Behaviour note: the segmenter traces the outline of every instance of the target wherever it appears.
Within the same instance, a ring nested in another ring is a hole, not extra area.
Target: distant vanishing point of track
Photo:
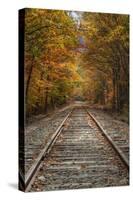
[[[65,118],[56,131],[53,136],[50,142],[42,151],[37,160],[31,168],[28,173],[26,177],[25,184],[25,191],[39,191],[56,190],[63,189],[86,188],[112,186],[129,185],[129,169],[128,162],[125,156],[120,150],[113,142],[109,136],[104,131],[100,125],[91,114],[87,111],[86,107],[76,106],[70,112]]]

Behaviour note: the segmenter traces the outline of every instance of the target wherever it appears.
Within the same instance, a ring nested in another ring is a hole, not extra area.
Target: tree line
[[[76,47],[78,41],[77,34],[77,26],[74,19],[70,15],[71,13],[64,11],[51,10],[31,9],[26,9],[25,20],[25,91],[26,109],[26,113],[28,117],[32,114],[43,113],[47,113],[47,110],[51,108],[53,109],[57,106],[65,103],[67,99],[71,96],[76,80],[78,80],[79,76],[76,71],[76,64],[75,66],[76,58],[76,53],[74,50]]]
[[[54,10],[32,9],[26,9],[25,16],[25,58],[24,62],[25,66],[25,92],[26,114],[29,118],[32,114],[47,113],[49,109],[53,109],[58,106],[66,103],[70,99],[74,99],[75,96],[79,96],[87,100],[89,104],[103,105],[120,113],[124,109],[128,110],[129,104],[129,15],[111,14],[97,13],[77,12],[75,17],[74,12]]]
[[[85,72],[89,77],[84,86],[85,91],[86,95],[93,103],[105,105],[119,112],[126,108],[127,110],[129,106],[129,16],[127,15],[114,14],[94,13],[83,13],[82,17],[81,30],[83,36],[85,41],[85,47],[84,51],[82,55],[81,64],[84,68]]]

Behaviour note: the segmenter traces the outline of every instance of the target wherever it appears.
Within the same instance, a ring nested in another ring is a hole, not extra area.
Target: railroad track
[[[32,166],[26,175],[25,182],[25,191],[37,191],[54,190],[65,189],[84,188],[99,187],[110,186],[129,185],[129,167],[128,162],[125,156],[119,148],[115,144],[108,135],[103,129],[97,120],[87,111],[86,107],[77,106],[73,109],[68,114],[64,119],[54,134],[50,141],[41,152],[36,161]]]

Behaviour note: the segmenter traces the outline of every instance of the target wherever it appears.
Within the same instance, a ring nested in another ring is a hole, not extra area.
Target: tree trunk
[[[112,107],[114,111],[116,108],[116,95],[115,84],[115,80],[113,78],[113,104]]]
[[[51,95],[51,104],[53,109],[55,109],[55,106],[54,99]]]
[[[26,88],[26,103],[28,99],[28,94],[30,82],[33,70],[34,62],[34,55],[32,58],[32,62],[30,67],[29,74],[27,81]]]
[[[50,88],[46,87],[45,97],[44,108],[44,113],[47,113],[48,109],[48,92],[49,94],[48,89]],[[47,81],[51,80],[50,79],[49,75],[47,75]]]
[[[47,109],[48,105],[48,87],[46,88],[45,97],[44,109],[44,113],[47,113],[48,107]]]
[[[117,73],[116,83],[116,87],[117,101],[117,112],[120,112],[120,66],[118,66]]]

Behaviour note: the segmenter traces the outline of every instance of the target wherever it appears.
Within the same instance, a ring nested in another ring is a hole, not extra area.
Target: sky
[[[81,12],[72,11],[71,14],[73,18],[77,21],[78,27],[80,24]]]

